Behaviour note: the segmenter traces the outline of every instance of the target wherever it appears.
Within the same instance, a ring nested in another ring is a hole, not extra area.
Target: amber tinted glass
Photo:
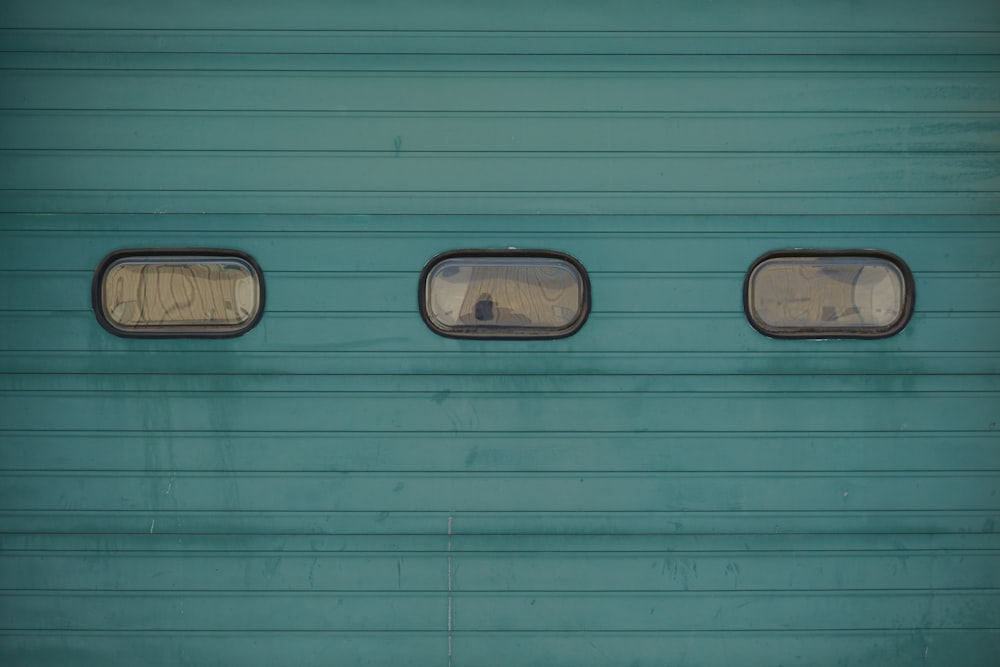
[[[425,274],[423,310],[428,324],[437,331],[447,335],[477,337],[560,337],[574,332],[585,318],[587,305],[586,282],[579,269],[570,261],[558,258],[513,255],[489,257],[451,257],[437,262]]]
[[[756,264],[747,277],[747,314],[754,326],[765,333],[776,335],[831,337],[879,337],[896,333],[909,317],[908,306],[912,295],[907,294],[908,283],[906,271],[894,261],[880,256],[804,256],[773,256]]]
[[[108,325],[121,333],[141,333],[229,335],[240,333],[253,324],[260,308],[261,294],[258,273],[251,264],[238,257],[183,256],[171,257],[138,256],[118,259],[110,264],[103,273],[100,288],[100,309]]]

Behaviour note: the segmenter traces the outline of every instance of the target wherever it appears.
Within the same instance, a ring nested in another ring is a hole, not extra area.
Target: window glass
[[[102,324],[115,334],[130,336],[154,335],[167,336],[234,336],[244,333],[255,325],[261,313],[263,290],[259,271],[252,259],[242,255],[204,254],[196,253],[182,254],[135,251],[126,253],[117,253],[102,264],[95,287],[95,309]]]
[[[572,334],[583,324],[589,307],[588,282],[580,264],[566,255],[542,251],[531,253],[524,251],[470,251],[437,257],[425,270],[421,282],[421,307],[426,323],[437,332],[447,336],[493,338],[556,338]]]
[[[882,337],[895,334],[904,327],[912,309],[912,279],[902,260],[883,253],[845,253],[825,251],[784,252],[770,254],[757,261],[748,273],[746,287],[746,309],[749,320],[761,333],[781,337]]]

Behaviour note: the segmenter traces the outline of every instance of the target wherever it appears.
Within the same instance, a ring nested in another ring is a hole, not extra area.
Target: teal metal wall
[[[8,0],[0,9],[0,660],[10,665],[745,665],[994,665],[1000,650],[1000,9],[995,2],[507,2],[131,1]],[[103,331],[90,308],[90,281],[101,258],[119,247],[227,247],[251,253],[264,269],[268,290],[266,313],[256,330],[232,340],[125,340]],[[461,341],[431,334],[417,313],[417,279],[426,260],[447,249],[509,247],[568,251],[591,272],[594,314],[577,336],[557,341]],[[901,335],[881,341],[781,341],[757,334],[743,318],[743,272],[767,250],[795,247],[885,249],[913,268],[917,294],[914,318]]]

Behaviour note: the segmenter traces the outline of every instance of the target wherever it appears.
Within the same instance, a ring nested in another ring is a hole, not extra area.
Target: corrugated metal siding
[[[733,665],[991,665],[1000,653],[1000,205],[1000,9],[987,2],[546,2],[172,2],[33,0],[0,6],[0,657],[5,664]],[[122,340],[100,329],[89,306],[90,280],[100,259],[115,248],[230,247],[253,254],[265,271],[269,301],[260,327],[233,340]],[[556,249],[579,257],[592,276],[594,312],[580,334],[560,341],[459,341],[432,335],[416,310],[417,279],[425,261],[445,249],[512,246]],[[760,336],[745,322],[741,302],[744,270],[764,251],[791,246],[884,249],[902,256],[916,274],[916,315],[902,335],[882,341],[777,341]]]

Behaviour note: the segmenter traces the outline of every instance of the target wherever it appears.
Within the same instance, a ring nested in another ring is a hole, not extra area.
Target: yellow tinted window
[[[821,254],[811,255],[804,251],[802,255],[784,253],[759,260],[748,273],[746,288],[746,308],[749,319],[757,329],[768,335],[799,337],[881,337],[900,331],[909,317],[912,300],[912,284],[905,266],[898,259],[880,255]]]
[[[562,337],[575,332],[586,317],[588,306],[588,284],[581,267],[570,257],[545,255],[537,256],[521,253],[499,253],[493,254],[443,257],[432,263],[423,276],[421,306],[426,321],[432,329],[445,335],[464,337],[515,338]]]
[[[254,325],[261,311],[262,289],[259,273],[251,261],[240,256],[164,255],[121,255],[104,265],[96,295],[99,300],[98,313],[105,327],[119,335],[172,335],[231,336],[243,333]]]

